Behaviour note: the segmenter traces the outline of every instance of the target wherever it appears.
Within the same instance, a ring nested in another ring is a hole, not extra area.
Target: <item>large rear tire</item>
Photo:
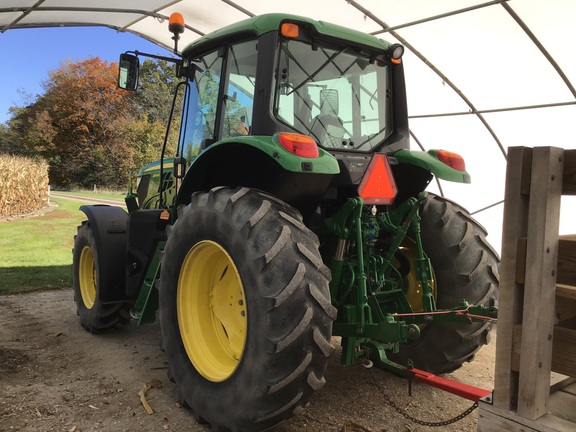
[[[197,420],[209,423],[218,431],[259,431],[271,428],[305,407],[311,395],[325,384],[324,373],[333,348],[330,342],[332,322],[337,311],[331,305],[328,285],[331,273],[321,260],[316,236],[303,224],[300,214],[294,209],[274,198],[246,188],[232,189],[224,187],[193,195],[190,206],[180,208],[178,220],[168,231],[159,284],[160,318],[164,345],[169,363],[169,375],[178,387],[183,403],[191,408]]]
[[[129,311],[131,306],[126,302],[114,303],[103,303],[100,298],[100,281],[107,279],[103,273],[105,271],[113,271],[110,267],[103,269],[98,266],[98,254],[106,252],[97,250],[96,243],[92,227],[89,221],[85,221],[78,227],[77,234],[74,238],[73,259],[73,276],[74,298],[82,326],[91,333],[100,333],[124,327],[129,325],[130,319]]]
[[[461,299],[466,299],[470,304],[493,306],[496,302],[499,280],[499,256],[486,240],[487,232],[467,211],[455,203],[430,193],[421,208],[421,227],[424,252],[430,258],[435,278],[434,283],[437,307],[443,309],[457,307]],[[401,345],[400,353],[389,355],[392,360],[405,365],[410,360],[414,363],[414,367],[438,374],[451,372],[459,368],[463,363],[471,360],[479,349],[488,342],[492,323],[458,324],[442,324],[433,322],[423,327],[420,339]]]

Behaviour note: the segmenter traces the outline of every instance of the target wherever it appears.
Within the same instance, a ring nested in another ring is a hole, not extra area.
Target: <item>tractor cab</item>
[[[312,137],[317,144],[328,151],[369,152],[380,151],[393,144],[395,149],[408,147],[407,121],[403,74],[401,63],[403,48],[354,31],[327,24],[319,29],[305,18],[272,14],[250,19],[219,31],[218,37],[192,44],[183,51],[182,56],[195,70],[186,98],[185,130],[182,145],[185,154],[195,148],[203,149],[221,140],[244,135],[272,135],[278,132],[293,132]]]
[[[269,14],[246,20],[222,29],[187,46],[182,53],[182,59],[171,59],[177,63],[177,74],[185,80],[185,95],[179,152],[190,166],[193,156],[224,140],[235,141],[247,136],[270,136],[282,132],[295,133],[311,137],[316,145],[332,153],[389,153],[409,146],[403,70],[401,62],[404,47],[352,30],[326,23],[319,26],[317,22],[306,18],[279,14]],[[135,89],[137,85],[137,56],[145,53],[123,54],[120,64],[119,87]]]

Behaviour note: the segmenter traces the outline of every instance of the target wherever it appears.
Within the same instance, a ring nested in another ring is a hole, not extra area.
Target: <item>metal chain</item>
[[[386,402],[397,412],[405,418],[413,422],[424,426],[435,427],[447,426],[461,420],[470,414],[478,407],[478,403],[474,402],[472,406],[453,418],[446,420],[433,422],[421,420],[414,417],[408,413],[394,402],[389,395],[384,392],[373,373],[372,369],[368,369],[371,377],[374,383],[383,397]]]

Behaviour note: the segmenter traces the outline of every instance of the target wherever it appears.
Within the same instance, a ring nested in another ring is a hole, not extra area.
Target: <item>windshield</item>
[[[297,40],[284,40],[282,44],[278,75],[275,112],[278,119],[301,133],[312,136],[323,147],[328,149],[351,150],[368,152],[383,142],[391,132],[391,120],[389,80],[388,67],[378,65],[366,55],[351,47],[341,47],[313,46]]]

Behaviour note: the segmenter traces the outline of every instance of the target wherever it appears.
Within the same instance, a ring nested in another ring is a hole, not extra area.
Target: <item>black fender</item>
[[[299,210],[305,221],[315,212],[334,175],[309,171],[294,172],[285,169],[275,159],[259,149],[240,143],[229,143],[211,149],[200,155],[189,168],[178,193],[177,205],[189,205],[192,193],[200,191],[208,191],[216,186],[241,187],[246,187],[262,191],[274,196]],[[309,163],[311,167],[318,161],[312,159]]]
[[[129,300],[126,294],[126,258],[128,213],[120,207],[104,205],[86,205],[79,208],[88,218],[94,234],[97,250],[97,265],[99,269],[98,294],[100,301],[107,303],[121,302]]]

